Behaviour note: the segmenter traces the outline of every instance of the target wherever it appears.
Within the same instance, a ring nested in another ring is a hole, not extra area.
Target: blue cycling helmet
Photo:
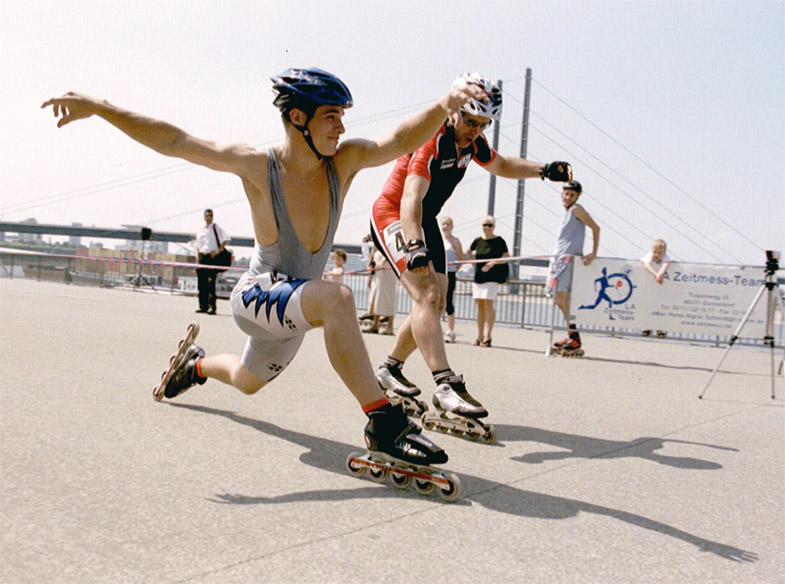
[[[353,105],[353,99],[347,86],[337,77],[327,72],[317,68],[296,69],[291,68],[270,79],[273,83],[273,91],[276,95],[272,103],[284,113],[295,107],[304,107],[308,109],[314,109],[321,105],[336,105],[348,108]]]
[[[297,69],[291,68],[271,78],[275,95],[273,103],[281,112],[284,118],[291,123],[287,115],[289,111],[295,108],[300,109],[306,113],[307,117],[305,124],[301,126],[294,125],[303,135],[308,145],[319,158],[324,158],[314,145],[310,133],[307,127],[317,108],[322,105],[334,105],[348,108],[353,105],[353,99],[347,86],[337,77],[323,70],[316,68]]]

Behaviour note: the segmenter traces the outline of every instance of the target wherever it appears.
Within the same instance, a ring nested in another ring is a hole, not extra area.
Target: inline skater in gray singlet
[[[274,105],[280,109],[286,135],[283,145],[263,152],[244,144],[222,144],[197,138],[170,124],[122,109],[105,101],[73,93],[46,101],[41,108],[51,106],[59,127],[92,116],[102,118],[138,142],[162,154],[240,176],[249,202],[256,244],[253,261],[232,294],[231,305],[235,322],[249,336],[242,356],[223,354],[206,357],[203,350],[190,342],[198,333],[198,326],[189,329],[188,341],[176,355],[170,378],[162,380],[164,396],[171,398],[210,378],[229,384],[246,394],[254,394],[274,378],[291,362],[307,330],[322,326],[331,363],[369,418],[364,437],[370,451],[407,463],[425,465],[447,462],[444,451],[420,434],[420,428],[409,421],[401,407],[393,407],[379,387],[357,324],[354,301],[349,287],[320,279],[332,244],[342,202],[356,174],[364,168],[380,166],[418,148],[436,132],[446,118],[471,99],[485,99],[485,94],[475,86],[455,89],[427,109],[403,122],[388,136],[376,140],[354,139],[341,142],[344,110],[352,105],[351,93],[340,79],[320,69],[289,69],[273,78]],[[443,490],[450,486],[443,482],[434,481]]]
[[[564,184],[561,199],[565,211],[550,266],[550,273],[548,285],[548,292],[553,294],[555,306],[561,311],[568,326],[568,337],[555,343],[550,353],[566,356],[582,356],[583,352],[581,338],[576,325],[570,318],[569,311],[572,271],[575,258],[581,258],[584,265],[588,265],[596,258],[599,246],[600,228],[586,210],[577,202],[582,192],[582,186],[577,180]],[[593,238],[592,252],[584,256],[583,251],[586,226],[591,229]]]

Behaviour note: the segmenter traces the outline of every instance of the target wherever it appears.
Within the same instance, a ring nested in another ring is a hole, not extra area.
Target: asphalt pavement
[[[776,377],[777,400],[770,397],[770,353],[734,347],[702,401],[697,398],[724,349],[668,341],[585,336],[583,359],[547,358],[547,333],[497,326],[491,348],[474,347],[475,324],[460,322],[458,343],[447,347],[452,367],[466,377],[468,389],[488,407],[499,441],[493,446],[428,432],[451,456],[446,468],[460,476],[465,496],[453,503],[349,476],[343,466],[348,453],[362,450],[364,415],[329,364],[321,331],[310,332],[293,364],[276,380],[253,397],[211,380],[174,400],[155,403],[150,393],[190,320],[201,322],[199,342],[209,354],[241,352],[244,338],[221,301],[218,316],[195,314],[195,298],[2,278],[0,294],[0,583],[192,583],[321,582],[766,583],[785,582],[785,382]],[[434,385],[420,355],[414,354],[404,370],[430,400]],[[372,363],[381,363],[392,344],[391,336],[364,335]]]

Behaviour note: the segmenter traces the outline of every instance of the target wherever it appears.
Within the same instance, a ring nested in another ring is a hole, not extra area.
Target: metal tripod
[[[730,340],[728,346],[717,364],[698,398],[702,399],[722,364],[738,338],[741,331],[765,292],[767,293],[766,318],[764,342],[770,349],[771,363],[771,398],[775,400],[775,348],[774,333],[775,303],[777,303],[781,315],[785,316],[782,298],[779,292],[779,286],[775,278],[776,269],[767,268],[765,281],[761,286]],[[783,353],[783,358],[780,362],[778,373],[782,374],[785,361],[785,347]]]
[[[150,279],[142,271],[142,267],[146,261],[147,257],[147,239],[142,239],[141,257],[137,267],[137,273],[125,286],[132,286],[137,289],[141,286],[147,286],[155,291],[155,287]]]

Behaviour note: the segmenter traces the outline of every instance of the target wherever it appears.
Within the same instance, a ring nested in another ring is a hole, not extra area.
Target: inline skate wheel
[[[366,468],[360,465],[356,465],[352,460],[359,455],[353,453],[347,456],[345,466],[347,471],[350,476],[357,477],[361,477],[365,472]]]
[[[482,438],[483,442],[487,444],[493,444],[496,442],[497,434],[496,428],[493,426],[489,426],[486,434]]]
[[[431,419],[427,419],[423,418],[421,421],[423,427],[427,430],[434,430],[435,426],[435,424]]]
[[[439,495],[446,501],[451,502],[457,500],[461,494],[461,482],[457,475],[451,473],[446,477],[448,481],[448,486],[443,488],[439,487]]]
[[[385,467],[380,468],[369,468],[368,471],[369,478],[374,482],[379,483],[385,482],[387,478],[389,473],[389,469]]]
[[[414,479],[414,485],[415,489],[419,494],[423,495],[427,495],[431,493],[435,487],[434,484],[426,480]]]
[[[392,471],[390,474],[390,478],[393,486],[399,489],[404,489],[408,488],[409,484],[411,483],[412,477],[408,475],[402,474]]]

